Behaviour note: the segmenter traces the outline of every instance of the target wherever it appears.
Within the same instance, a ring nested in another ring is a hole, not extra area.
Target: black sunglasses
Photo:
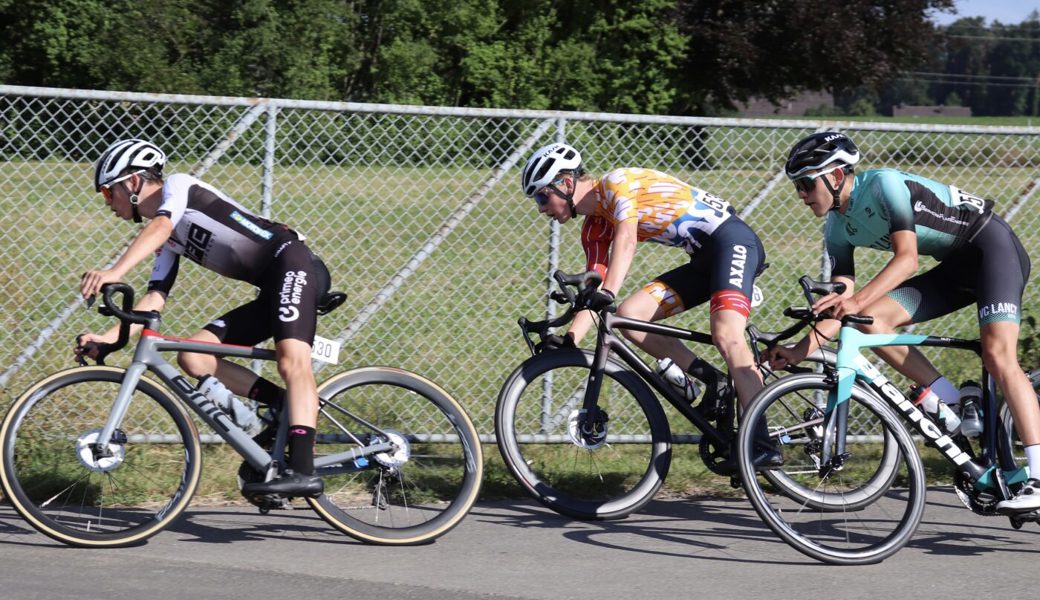
[[[547,190],[551,190],[561,196],[565,196],[559,189],[557,185],[564,183],[564,179],[560,178],[553,181],[548,185],[536,192],[533,196],[534,200],[539,207],[546,205],[549,201]]]
[[[803,192],[807,194],[813,191],[816,186],[817,179],[836,170],[843,168],[844,167],[839,165],[833,168],[813,174],[805,175],[795,178],[792,182],[798,192]]]

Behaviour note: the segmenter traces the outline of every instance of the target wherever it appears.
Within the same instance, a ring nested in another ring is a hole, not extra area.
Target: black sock
[[[294,472],[309,475],[314,473],[314,449],[316,432],[313,428],[299,425],[290,425],[288,439],[289,453],[289,466]]]
[[[285,398],[285,390],[271,382],[261,377],[259,377],[248,392],[247,396],[251,399],[270,407],[276,411],[280,410],[284,406]]]

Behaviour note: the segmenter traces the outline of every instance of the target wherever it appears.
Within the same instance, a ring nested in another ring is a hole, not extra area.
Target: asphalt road
[[[8,505],[0,506],[0,597],[20,600],[62,598],[90,599],[293,598],[467,600],[477,598],[567,599],[718,598],[833,598],[1032,598],[1040,553],[1040,527],[1031,523],[1016,532],[1004,517],[980,518],[963,508],[949,489],[930,490],[924,522],[910,545],[879,566],[839,567],[818,564],[786,546],[761,524],[746,500],[692,499],[653,502],[640,514],[615,522],[574,522],[529,502],[479,503],[460,526],[433,544],[418,547],[390,548],[366,546],[330,529],[309,510],[287,511],[261,515],[246,507],[190,508],[175,525],[135,549],[87,550],[64,547],[29,528]]]

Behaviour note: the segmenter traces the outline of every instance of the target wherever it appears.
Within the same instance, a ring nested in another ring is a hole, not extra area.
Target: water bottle
[[[963,436],[970,438],[975,438],[980,434],[983,428],[983,424],[981,420],[981,408],[982,391],[978,383],[974,381],[966,381],[961,385],[960,390],[961,420],[960,431]]]
[[[211,401],[221,410],[230,416],[236,425],[245,431],[248,435],[253,436],[260,432],[263,424],[255,410],[255,405],[247,404],[235,396],[225,385],[212,375],[206,375],[199,379],[198,389],[205,397]]]
[[[949,433],[958,433],[961,421],[954,411],[944,403],[940,399],[929,387],[921,388],[915,385],[911,387],[911,397],[914,403],[920,407],[925,413],[941,426]]]
[[[687,375],[682,369],[669,358],[665,357],[657,362],[657,370],[660,376],[682,394],[686,401],[692,403],[700,394],[699,386],[692,380]]]

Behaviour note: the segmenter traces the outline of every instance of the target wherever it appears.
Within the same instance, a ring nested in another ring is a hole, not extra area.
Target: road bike
[[[981,355],[981,341],[916,334],[864,334],[854,326],[873,322],[870,317],[852,315],[843,317],[835,366],[818,373],[793,375],[766,386],[748,405],[738,441],[738,459],[743,486],[757,513],[776,534],[805,555],[832,564],[866,564],[879,562],[897,552],[911,539],[923,516],[926,484],[924,468],[915,437],[934,448],[952,465],[955,492],[966,507],[981,516],[999,516],[996,505],[1010,495],[1028,479],[1027,469],[1019,466],[1016,451],[1021,452],[1008,410],[999,410],[995,383],[983,366],[981,375],[983,430],[975,442],[955,431],[951,433],[915,405],[862,354],[860,349],[884,346],[916,346],[958,349]],[[889,489],[869,504],[848,504],[827,512],[773,488],[772,482],[756,475],[748,455],[755,443],[751,430],[763,417],[769,424],[770,435],[787,458],[810,454],[818,464],[796,476],[801,484],[837,498],[860,487],[865,473],[871,472],[875,455],[848,430],[850,420],[868,416],[877,422],[898,449],[898,475]],[[822,397],[827,401],[821,409],[803,413],[787,410],[797,398]],[[1036,511],[1006,515],[1015,528],[1039,518]],[[792,317],[819,320],[827,317],[812,314],[811,309],[791,307],[786,312]],[[1029,374],[1034,386],[1040,384],[1040,369]]]
[[[238,471],[239,483],[270,480],[284,468],[288,423],[279,410],[271,413],[267,432],[252,438],[163,358],[163,353],[180,351],[270,361],[276,360],[274,350],[203,342],[163,336],[157,311],[133,311],[133,289],[125,284],[106,284],[100,313],[120,319],[119,341],[101,348],[98,364],[60,371],[41,380],[15,400],[0,426],[0,483],[7,498],[28,524],[57,541],[80,547],[117,547],[141,543],[170,525],[187,507],[197,489],[202,467],[200,435],[189,410],[245,460]],[[318,386],[319,406],[314,465],[324,484],[324,494],[304,501],[323,519],[343,533],[370,544],[396,545],[426,543],[453,529],[470,510],[479,493],[484,465],[478,435],[462,406],[443,389],[419,375],[392,367],[355,368],[332,376]],[[145,325],[128,368],[104,366],[103,357],[127,345],[131,323]],[[276,495],[247,498],[263,512],[292,506],[293,499]],[[323,298],[318,313],[326,313],[344,300],[346,295],[332,292]],[[115,294],[122,295],[122,308],[115,302]]]
[[[589,296],[602,281],[597,272],[569,275],[557,271],[553,276],[560,289],[551,295],[554,300],[569,307],[559,318],[531,322],[521,317],[519,324],[532,355],[508,376],[497,399],[495,422],[496,443],[511,474],[530,495],[555,512],[579,519],[620,519],[642,508],[658,492],[670,468],[672,442],[697,442],[700,458],[712,473],[732,476],[737,472],[733,452],[737,419],[737,402],[727,375],[720,372],[722,389],[707,390],[701,403],[694,406],[638,355],[614,330],[627,329],[668,336],[712,346],[710,335],[666,325],[616,316],[613,305],[595,311],[598,330],[595,350],[561,349],[537,353],[532,334],[544,341],[553,329],[569,322],[578,311],[588,309]],[[789,472],[800,473],[814,457],[802,456],[763,474],[781,490],[822,509],[849,498],[836,498],[803,486]],[[873,475],[857,491],[856,501],[869,504],[888,487],[894,474],[894,451],[878,454]],[[765,333],[753,326],[747,327],[756,359],[769,376],[775,376],[762,362],[759,345],[771,346],[796,334],[809,323],[805,320],[777,333]],[[654,390],[701,432],[700,438],[672,435],[666,414]],[[805,277],[801,284],[806,294],[830,291]],[[826,348],[809,357],[812,362],[834,362]],[[817,409],[813,398],[798,400],[798,411]],[[862,423],[866,431],[882,436],[875,422]]]

